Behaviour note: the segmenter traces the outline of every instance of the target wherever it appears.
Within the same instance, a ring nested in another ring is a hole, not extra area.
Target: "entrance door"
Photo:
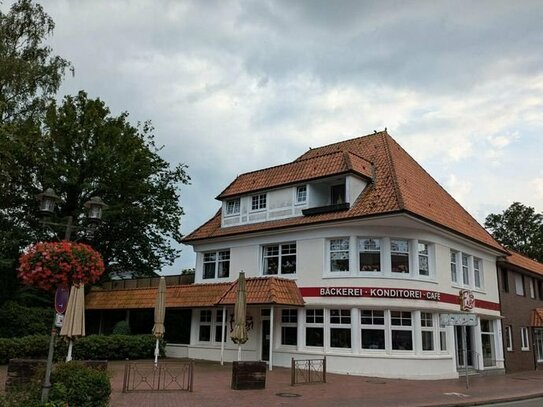
[[[261,360],[265,361],[269,361],[270,338],[270,321],[268,320],[262,320],[262,327],[261,331],[262,335],[261,354]]]
[[[467,367],[473,367],[472,339],[472,327],[466,325],[466,338],[464,338],[462,326],[455,326],[456,349],[457,365],[458,368],[466,367],[466,362],[464,352],[464,350],[467,350]]]

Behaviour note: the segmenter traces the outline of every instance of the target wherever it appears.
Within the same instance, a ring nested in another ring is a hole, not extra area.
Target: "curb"
[[[534,399],[543,398],[543,393],[537,393],[533,394],[525,395],[518,396],[506,397],[495,399],[482,400],[472,401],[459,402],[443,404],[422,405],[418,407],[460,407],[479,406],[483,405],[504,403]]]

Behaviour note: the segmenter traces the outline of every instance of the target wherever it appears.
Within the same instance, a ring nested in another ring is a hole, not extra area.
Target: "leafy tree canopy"
[[[511,206],[499,214],[491,214],[486,217],[485,222],[485,227],[492,233],[493,237],[506,247],[519,252],[533,259],[543,262],[543,213],[537,213],[533,207],[526,206],[518,202],[514,202]]]

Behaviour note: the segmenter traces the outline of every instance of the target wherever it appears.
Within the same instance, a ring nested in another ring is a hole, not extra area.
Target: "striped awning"
[[[531,320],[531,326],[534,327],[543,327],[543,308],[537,308],[533,310]]]

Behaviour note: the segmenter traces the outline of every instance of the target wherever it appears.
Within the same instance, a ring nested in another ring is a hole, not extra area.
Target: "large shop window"
[[[204,269],[203,274],[203,279],[225,278],[229,277],[230,259],[230,250],[222,250],[224,251],[212,252],[204,253],[203,265]]]
[[[351,313],[350,309],[330,309],[330,346],[333,348],[351,348]]]
[[[534,346],[537,350],[536,355],[538,363],[539,362],[543,362],[543,329],[541,328],[534,328]]]
[[[263,275],[292,274],[296,273],[296,243],[287,243],[289,244],[272,245],[263,247]]]
[[[457,281],[458,283],[458,271],[457,262],[458,252],[451,250],[450,253],[450,259],[451,277],[451,281],[456,283]]]
[[[494,321],[481,319],[480,321],[481,331],[481,340],[482,348],[483,366],[488,367],[495,366],[496,364],[495,342]]]
[[[384,311],[380,310],[360,310],[361,334],[361,345],[362,349],[375,350],[385,350],[385,320]]]
[[[329,241],[330,269],[331,272],[349,272],[349,238],[343,238],[341,239],[333,239]]]
[[[392,350],[406,350],[413,351],[413,337],[412,314],[411,312],[401,311],[391,311],[391,332]]]
[[[381,245],[379,239],[359,239],[359,255],[360,271],[365,272],[381,272]]]
[[[320,347],[324,346],[324,309],[306,309],[306,346]]]
[[[429,246],[427,243],[419,242],[418,245],[418,249],[419,271],[419,275],[423,276],[427,276],[426,277],[430,275],[429,262]]]
[[[405,240],[393,239],[391,242],[391,269],[393,273],[409,273],[409,241]]]
[[[281,345],[297,345],[297,331],[298,313],[298,309],[283,309],[281,313]]]
[[[199,335],[199,342],[211,342],[211,330],[212,314],[212,310],[200,310],[200,314]]]
[[[433,313],[421,312],[421,325],[422,347],[422,351],[434,351],[434,332]]]

